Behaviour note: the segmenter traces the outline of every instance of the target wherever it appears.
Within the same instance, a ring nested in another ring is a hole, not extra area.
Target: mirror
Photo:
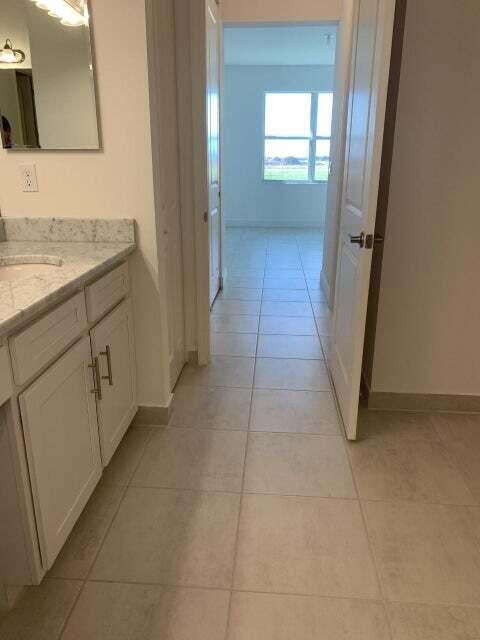
[[[64,150],[99,149],[99,136],[90,34],[90,21],[87,0],[0,0],[0,126],[3,148],[14,150],[36,149],[49,150]]]

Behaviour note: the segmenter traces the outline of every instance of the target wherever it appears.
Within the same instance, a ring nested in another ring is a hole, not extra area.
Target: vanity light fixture
[[[62,25],[70,27],[77,27],[87,25],[89,20],[87,10],[83,0],[31,0],[39,8],[47,11],[49,15],[60,20]]]
[[[25,59],[25,54],[22,50],[13,48],[12,40],[7,39],[2,49],[0,49],[0,63],[13,64],[17,64],[23,62]]]

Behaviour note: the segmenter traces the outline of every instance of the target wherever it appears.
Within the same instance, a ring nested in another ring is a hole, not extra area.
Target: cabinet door
[[[30,386],[20,397],[20,404],[41,550],[46,568],[50,568],[93,491],[102,473],[95,402],[92,392],[94,384],[91,367],[91,352],[88,338],[84,338],[73,347]]]
[[[92,350],[94,357],[98,358],[98,365],[101,381],[101,394],[97,399],[100,438],[103,466],[107,465],[131,422],[137,410],[135,382],[135,359],[133,325],[130,301],[126,299],[98,324],[91,332]]]

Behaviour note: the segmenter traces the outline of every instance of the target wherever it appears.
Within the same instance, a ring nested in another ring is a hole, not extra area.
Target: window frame
[[[310,91],[269,90],[264,92],[263,109],[263,149],[262,176],[263,182],[270,183],[299,185],[314,184],[326,184],[329,179],[315,179],[316,167],[316,156],[317,140],[325,140],[330,142],[330,152],[331,150],[331,140],[332,136],[330,131],[330,136],[317,136],[318,104],[318,95],[323,94],[334,95],[333,91]],[[310,104],[310,136],[276,136],[266,135],[266,108],[267,94],[299,94],[303,95],[310,94],[311,101]],[[280,180],[270,179],[265,177],[266,162],[265,149],[265,142],[268,140],[300,140],[309,142],[308,178],[304,180]]]

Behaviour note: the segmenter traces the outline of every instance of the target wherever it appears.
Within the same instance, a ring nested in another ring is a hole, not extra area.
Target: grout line
[[[369,549],[371,561],[374,569],[378,588],[382,603],[385,617],[385,622],[387,626],[387,630],[390,640],[393,640],[393,635],[385,591],[381,580],[380,571],[374,549],[373,543],[368,526],[366,515],[364,510],[356,477],[345,437],[343,438],[344,448],[351,474],[356,494],[364,531]]]
[[[225,632],[225,640],[227,640],[230,633],[230,628],[233,594],[233,590],[237,560],[239,537],[243,503],[246,467],[249,445],[250,432],[249,432],[251,420],[253,403],[253,391],[255,383],[259,334],[257,333],[254,368],[252,382],[252,392],[250,395],[250,402],[248,420],[248,429],[246,433],[246,437],[242,473],[240,488],[240,497],[239,504],[237,525],[234,542],[234,550],[232,562],[231,584],[231,588],[227,611],[227,622]],[[263,286],[262,288],[262,302],[263,300]]]

